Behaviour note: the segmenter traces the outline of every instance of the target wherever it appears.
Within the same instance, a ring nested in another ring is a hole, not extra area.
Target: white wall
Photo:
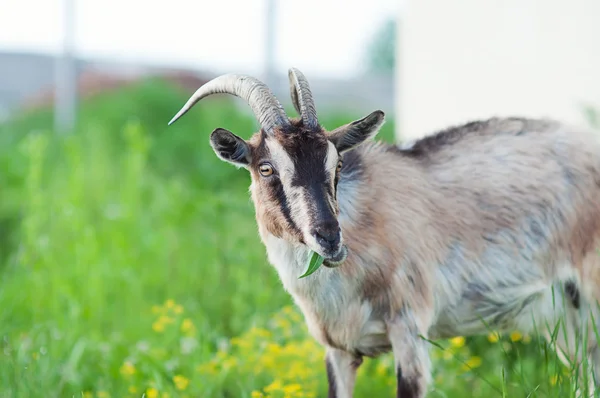
[[[600,0],[405,0],[399,17],[396,92],[397,135],[403,139],[415,138],[442,128],[476,118],[485,118],[496,115],[547,116],[577,123],[586,123],[579,105],[593,104],[600,110]]]

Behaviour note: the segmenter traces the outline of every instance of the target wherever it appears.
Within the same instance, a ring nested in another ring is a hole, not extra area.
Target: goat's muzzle
[[[335,268],[341,265],[345,260],[347,258],[348,252],[346,245],[342,245],[339,252],[334,256],[330,258],[326,258],[323,263],[324,266],[331,268]]]

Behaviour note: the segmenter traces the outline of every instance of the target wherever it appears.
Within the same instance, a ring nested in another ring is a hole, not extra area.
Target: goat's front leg
[[[387,323],[388,330],[388,337],[391,343],[395,361],[397,381],[397,398],[422,398],[426,396],[427,390],[431,377],[431,362],[429,356],[427,344],[419,335],[426,335],[410,311],[403,311]]]
[[[356,377],[357,368],[362,364],[362,357],[358,357],[348,352],[329,347],[326,350],[326,364],[328,384],[328,398],[352,398]]]

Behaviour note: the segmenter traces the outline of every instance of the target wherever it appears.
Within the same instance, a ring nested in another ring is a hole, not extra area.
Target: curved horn
[[[276,125],[285,125],[289,124],[289,120],[282,106],[267,86],[262,82],[255,78],[246,75],[224,74],[211,80],[202,86],[193,94],[182,108],[172,119],[168,124],[172,124],[190,109],[199,101],[209,95],[219,93],[231,94],[244,99],[251,107],[262,128],[270,134]]]
[[[315,105],[312,96],[308,81],[302,73],[297,68],[290,68],[288,74],[292,101],[297,112],[301,115],[304,125],[309,128],[318,128],[318,122]]]

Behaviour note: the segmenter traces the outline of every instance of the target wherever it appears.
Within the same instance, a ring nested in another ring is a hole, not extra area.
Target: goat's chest
[[[324,279],[319,287],[312,286],[307,290],[300,288],[289,290],[303,314],[310,334],[322,345],[341,349],[361,355],[373,356],[389,349],[389,343],[385,331],[385,325],[383,321],[373,310],[370,303],[356,299],[358,295],[351,292],[351,286],[344,286],[333,278]]]
[[[343,277],[337,270],[322,266],[313,274],[304,278],[300,278],[306,269],[310,253],[303,248],[293,247],[280,240],[266,241],[270,263],[274,265],[285,288],[291,295],[303,314],[310,334],[322,345],[338,348],[368,356],[375,355],[390,348],[386,335],[383,319],[374,312],[370,304],[359,298],[357,280]]]

